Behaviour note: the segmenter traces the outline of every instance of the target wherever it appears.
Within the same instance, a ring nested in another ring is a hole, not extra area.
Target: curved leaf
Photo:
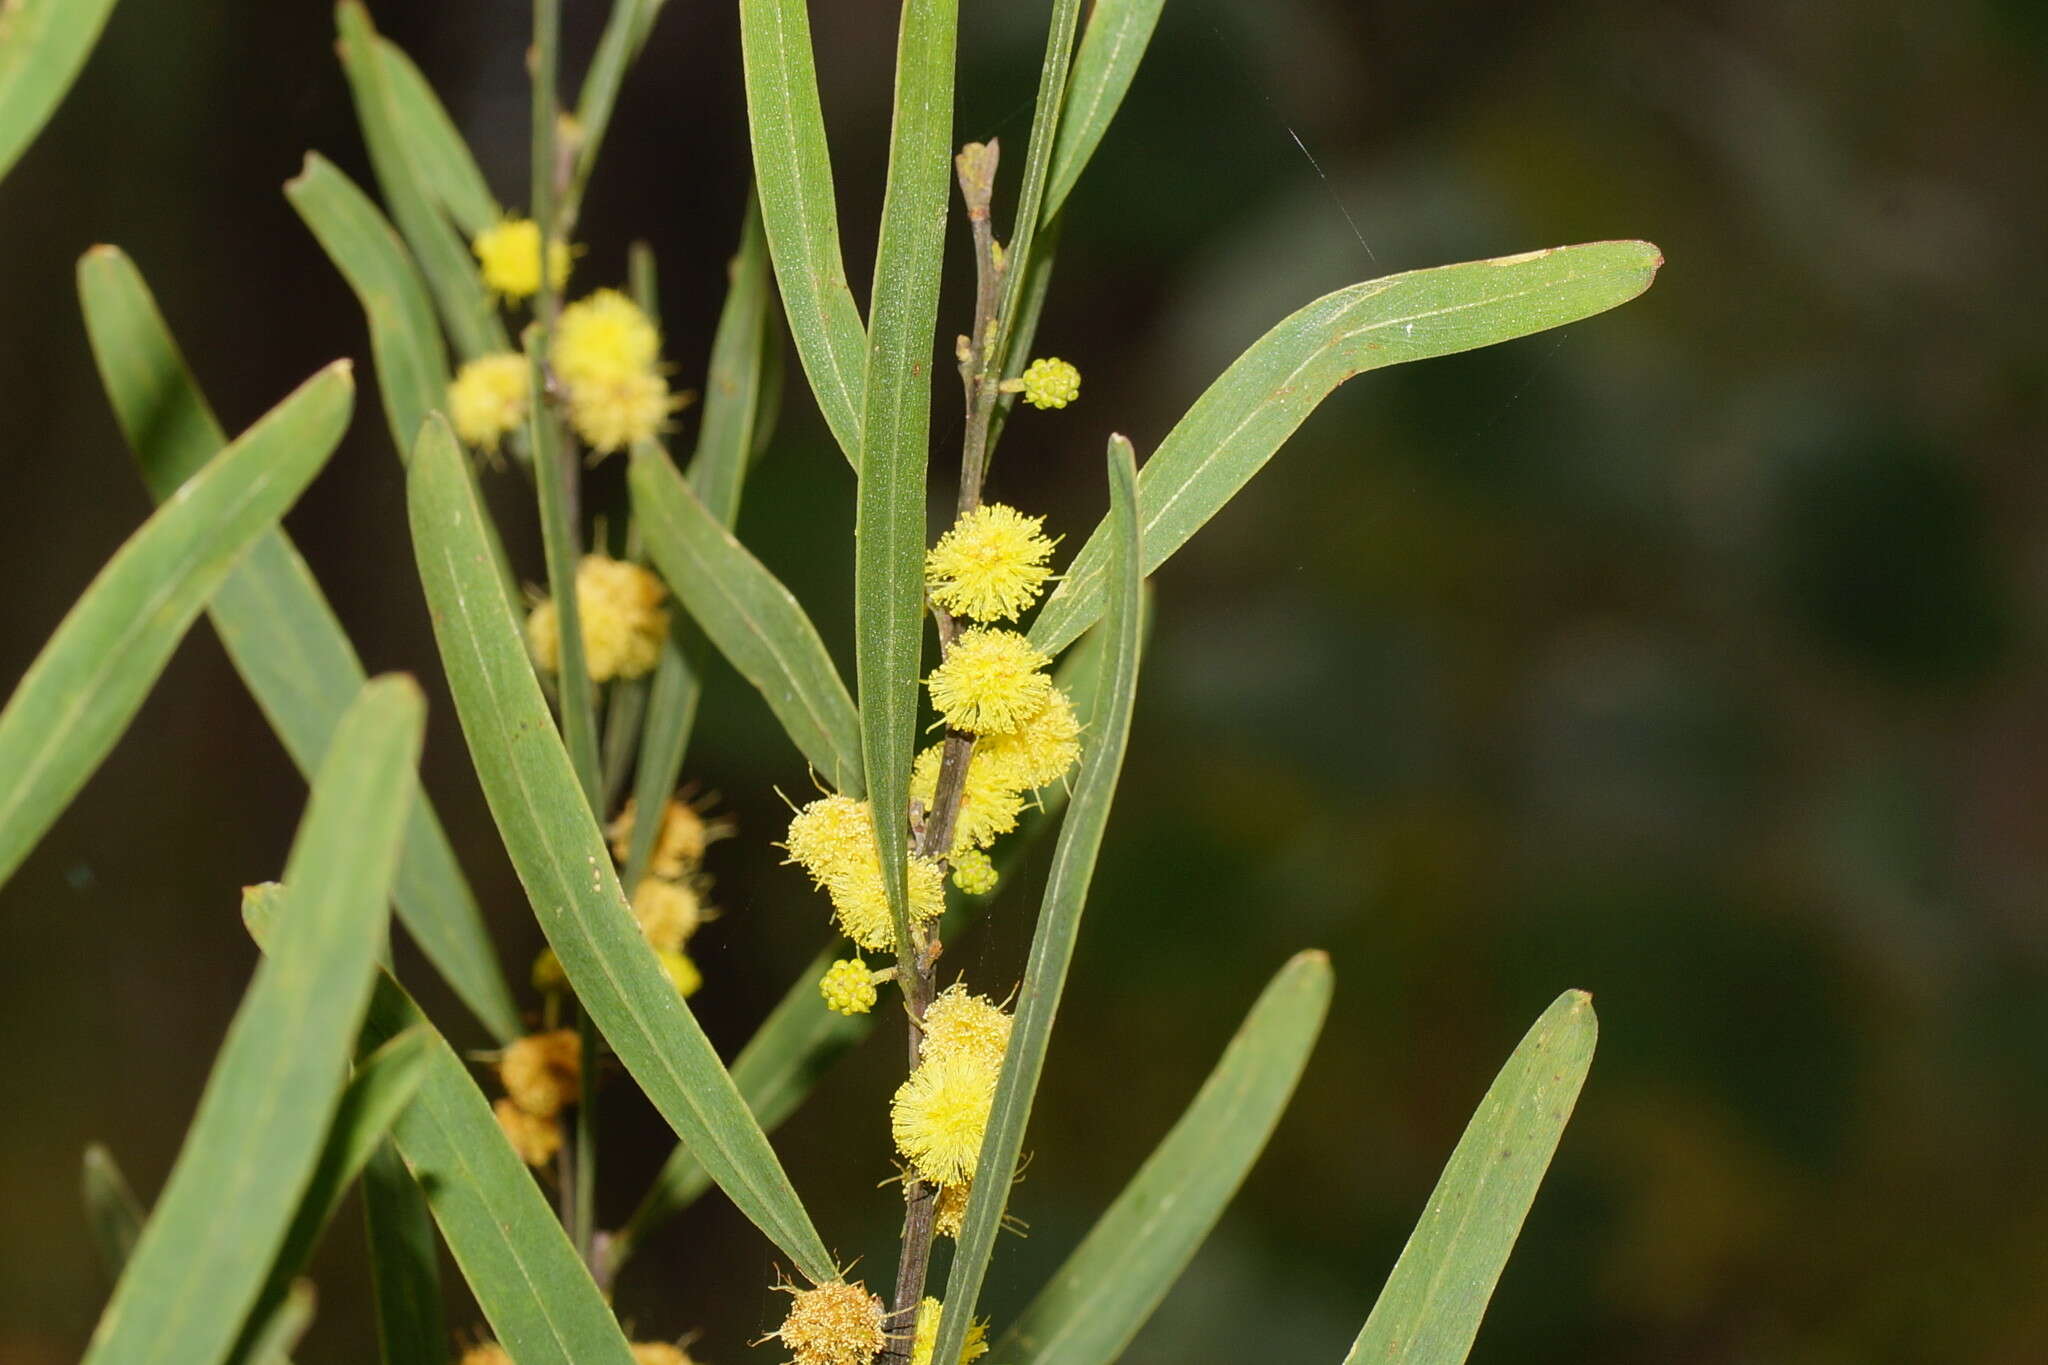
[[[503,215],[468,145],[424,75],[398,45],[380,37],[376,41],[397,132],[425,190],[452,219],[465,238],[473,238]]]
[[[1057,215],[1101,141],[1125,97],[1163,9],[1164,0],[1097,0],[1075,56],[1043,211],[1047,220]]]
[[[682,604],[738,672],[758,689],[799,749],[834,789],[856,795],[862,790],[859,718],[820,636],[792,594],[716,520],[664,454],[652,446],[635,449],[629,478],[635,514],[650,554]]]
[[[113,7],[114,0],[15,0],[0,8],[0,179],[6,174],[53,113],[80,72]]]
[[[860,311],[851,294],[842,255],[830,160],[816,76],[806,0],[740,0],[740,22],[750,138],[764,226],[792,337],[825,421],[850,462],[859,467],[867,338]]]
[[[310,777],[325,752],[337,721],[365,679],[363,666],[322,591],[285,532],[265,531],[213,595],[207,609],[231,659],[300,771]],[[170,499],[227,442],[138,270],[119,249],[102,245],[87,252],[78,263],[79,292],[96,362],[112,405],[153,499]],[[433,809],[423,793],[411,811],[395,892],[398,915],[429,961],[498,1040],[507,1041],[522,1030],[483,917]]]
[[[108,1149],[97,1141],[88,1146],[83,1155],[81,1192],[90,1236],[110,1279],[118,1278],[130,1255],[148,1215]]]
[[[1647,290],[1663,258],[1650,243],[1598,242],[1394,275],[1339,290],[1299,310],[1255,343],[1208,388],[1147,462],[1138,482],[1146,574],[1153,572],[1236,494],[1339,383],[1368,370],[1482,347],[1583,319],[1621,304]],[[1040,649],[1053,652],[1075,639],[1100,613],[1110,553],[1103,530],[1097,529],[1033,624],[1029,637]]]
[[[362,1196],[381,1365],[447,1365],[445,1320],[442,1312],[438,1249],[427,1201],[389,1138],[373,1154],[362,1175]],[[430,1061],[422,1086],[437,1073]]]
[[[407,678],[388,677],[369,682],[344,717],[317,777],[285,871],[291,899],[224,1041],[170,1177],[98,1324],[85,1357],[89,1365],[203,1365],[224,1356],[255,1299],[313,1171],[340,1094],[339,1083],[368,998],[407,808],[413,798],[425,707],[418,687]]]
[[[1367,1321],[1345,1360],[1350,1365],[1393,1361],[1413,1365],[1461,1365],[1469,1353],[1486,1308],[1579,1095],[1597,1043],[1597,1020],[1586,992],[1568,990],[1532,1026],[1493,1083],[1460,1140]]]
[[[22,678],[0,717],[0,883],[4,883],[117,741],[195,617],[253,542],[276,523],[325,463],[346,428],[354,388],[345,360],[323,369],[219,454],[120,548],[76,603]]]
[[[1035,1096],[1127,746],[1138,678],[1141,631],[1141,550],[1134,451],[1126,438],[1111,436],[1108,457],[1111,506],[1107,528],[1114,557],[1101,676],[1089,740],[1059,836],[1027,962],[1011,1038],[978,1161],[976,1185],[981,1197],[970,1199],[943,1299],[953,1309],[942,1317],[933,1360],[959,1359],[1013,1182]]]
[[[415,547],[440,650],[473,760],[500,833],[541,924],[581,1003],[658,1110],[692,1147],[736,1205],[809,1276],[826,1279],[834,1266],[767,1141],[701,1028],[643,939],[620,889],[605,844],[548,712],[515,620],[497,584],[476,490],[446,424],[437,419],[424,430],[412,464],[409,499]]]

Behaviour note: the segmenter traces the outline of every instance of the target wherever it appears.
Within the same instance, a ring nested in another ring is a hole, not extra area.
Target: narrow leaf
[[[1101,141],[1127,93],[1163,8],[1164,0],[1097,0],[1076,53],[1045,200],[1044,215],[1047,220],[1057,215]]]
[[[402,240],[367,197],[347,177],[318,154],[308,154],[301,174],[286,184],[285,194],[352,288],[366,315],[378,387],[393,441],[402,455],[411,449],[411,442],[426,414],[442,406],[449,381],[447,353],[428,291]]]
[[[262,1361],[261,1330],[285,1305],[343,1199],[401,1111],[410,1103],[423,1075],[427,1039],[423,1032],[409,1031],[393,1038],[360,1061],[338,1104],[316,1166],[238,1346],[230,1360]]]
[[[742,47],[750,133],[763,222],[792,337],[825,421],[848,459],[858,468],[868,338],[849,287],[841,250],[831,166],[817,84],[806,0],[740,0]]]
[[[577,153],[573,178],[561,216],[564,223],[573,225],[577,220],[583,195],[595,166],[628,67],[637,58],[666,0],[614,0],[607,23],[584,79],[578,98],[577,119],[581,142]]]
[[[428,168],[414,158],[413,148],[424,136],[400,127],[402,109],[382,60],[380,40],[360,0],[343,0],[337,7],[338,49],[365,143],[384,199],[432,291],[441,317],[463,358],[507,351],[511,345],[468,247],[435,202],[426,179]]]
[[[1294,957],[1270,982],[1194,1100],[1122,1193],[995,1347],[994,1356],[1016,1365],[1101,1365],[1117,1359],[1178,1278],[1261,1153],[1291,1095],[1322,1027],[1332,987],[1328,958],[1318,951]]]
[[[346,427],[353,391],[348,364],[339,361],[314,376],[217,456],[120,548],[80,598],[26,672],[0,716],[0,884],[5,882],[117,741],[199,611],[253,542],[277,521],[322,467]]]
[[[503,215],[468,145],[429,82],[404,51],[388,40],[379,37],[376,42],[394,125],[421,184],[439,208],[449,215],[465,238],[473,238]]]
[[[339,718],[365,679],[364,667],[307,566],[283,530],[264,532],[210,599],[208,611],[232,661],[301,772],[310,777],[325,752]],[[106,389],[151,497],[162,503],[194,476],[227,442],[139,272],[119,249],[102,246],[85,253],[78,266],[79,289],[92,347]],[[410,813],[395,893],[398,916],[431,963],[500,1042],[520,1033],[517,1014],[481,914],[430,802],[422,795]]]
[[[132,1252],[147,1215],[107,1147],[95,1142],[85,1149],[82,1165],[82,1197],[89,1234],[111,1280],[118,1277]]]
[[[1597,1020],[1587,993],[1568,990],[1532,1026],[1493,1083],[1460,1140],[1367,1321],[1346,1358],[1346,1365],[1396,1361],[1414,1365],[1461,1365],[1469,1353],[1489,1301],[1580,1093],[1597,1043]]]
[[[426,1195],[434,1220],[496,1338],[520,1365],[633,1365],[627,1343],[610,1309],[529,1170],[515,1154],[468,1068],[387,973],[377,981],[362,1034],[368,1047],[417,1028],[427,1034],[425,1069],[416,1096],[394,1125],[393,1138],[412,1179]],[[415,1340],[433,1306],[396,1297],[415,1294],[431,1248],[415,1243],[406,1255],[417,1269],[412,1278],[392,1286],[391,1308],[405,1307],[403,1351],[427,1349]],[[380,1314],[387,1326],[396,1326],[386,1308],[384,1281],[379,1279]],[[386,1335],[387,1360],[419,1360],[417,1354],[391,1355],[393,1341]],[[447,1359],[445,1343],[436,1342],[439,1362]]]
[[[389,1138],[374,1151],[362,1174],[363,1205],[381,1365],[447,1365],[446,1329],[441,1307],[439,1267],[433,1223],[424,1196]],[[423,1081],[437,1073],[431,1054]]]
[[[291,900],[222,1045],[171,1175],[91,1340],[85,1361],[124,1365],[202,1365],[222,1358],[259,1291],[317,1161],[385,935],[388,898],[423,733],[424,701],[411,680],[393,677],[371,681],[345,716],[317,777],[284,873]]]
[[[298,1346],[314,1319],[317,1297],[313,1284],[307,1280],[299,1280],[290,1286],[281,1302],[263,1318],[253,1335],[253,1345],[248,1357],[252,1365],[290,1365],[290,1352]]]
[[[1012,1035],[978,1161],[976,1185],[981,1196],[970,1201],[943,1300],[952,1309],[942,1318],[934,1360],[956,1360],[961,1352],[1007,1202],[1075,944],[1128,741],[1138,675],[1141,634],[1141,541],[1138,527],[1135,458],[1130,442],[1121,436],[1110,437],[1108,463],[1111,492],[1108,531],[1113,555],[1101,680],[1079,774],[1058,839],[1022,983]]]
[[[553,725],[511,612],[495,583],[474,484],[445,424],[436,419],[423,433],[410,480],[410,506],[416,551],[441,653],[473,760],[501,835],[543,929],[580,1001],[656,1108],[695,1150],[736,1205],[809,1276],[827,1278],[834,1266],[768,1143],[698,1023],[643,940],[612,869],[607,849]]]
[[[112,10],[115,0],[15,0],[0,8],[0,179],[6,174],[54,112],[82,68]]]
[[[905,0],[899,34],[892,141],[875,271],[860,449],[855,568],[856,664],[863,764],[904,978],[914,970],[908,914],[907,845],[903,831],[918,713],[918,692],[924,619],[922,569],[926,543],[925,502],[934,339],[949,191],[957,0]]]
[[[629,476],[635,515],[654,562],[687,611],[741,675],[757,688],[807,759],[834,789],[858,795],[862,786],[859,718],[819,634],[792,594],[716,519],[658,447],[636,448]]]
[[[1047,203],[1047,183],[1065,100],[1081,6],[1080,0],[1054,0],[1030,137],[1011,241],[1005,245],[1009,260],[1031,262],[1038,228],[1056,209]],[[1022,268],[1009,271],[1005,279],[998,337],[989,359],[989,369],[1001,374],[1018,332],[1021,302],[1025,297],[1030,271]]]
[[[1340,382],[1371,369],[1475,349],[1583,319],[1624,303],[1649,287],[1662,258],[1648,242],[1593,243],[1389,276],[1332,293],[1298,311],[1261,338],[1217,379],[1166,437],[1140,477],[1140,515],[1147,574],[1156,570],[1242,487]],[[1030,633],[1033,644],[1051,653],[1075,638],[1100,613],[1110,553],[1103,530],[1097,529],[1037,618]]]

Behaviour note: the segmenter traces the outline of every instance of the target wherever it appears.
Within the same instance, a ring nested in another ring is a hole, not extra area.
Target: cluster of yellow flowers
[[[559,1029],[523,1037],[508,1045],[498,1057],[498,1076],[506,1094],[494,1103],[494,1113],[511,1146],[530,1166],[541,1167],[553,1158],[563,1144],[561,1112],[578,1101],[581,1072],[580,1042],[575,1030]]]
[[[884,1306],[880,1298],[866,1291],[863,1284],[833,1280],[804,1291],[789,1285],[779,1286],[793,1296],[790,1308],[779,1329],[761,1340],[777,1339],[792,1355],[793,1365],[867,1365],[886,1345]]]
[[[941,1300],[927,1296],[920,1302],[916,1322],[911,1365],[931,1365],[936,1346],[943,1308]],[[958,1359],[961,1365],[966,1365],[987,1353],[986,1336],[988,1325],[984,1319],[971,1323]]]
[[[1081,376],[1076,366],[1055,356],[1033,359],[1018,380],[1002,385],[1006,391],[1021,392],[1025,401],[1040,409],[1063,408],[1078,398]]]
[[[576,578],[576,602],[586,670],[594,682],[643,676],[653,670],[668,629],[667,590],[659,577],[640,565],[590,553],[579,562]],[[538,666],[549,673],[560,671],[560,625],[557,604],[551,599],[542,599],[531,609],[525,628],[529,650]]]
[[[563,309],[554,326],[549,359],[571,423],[582,440],[599,454],[611,453],[658,434],[686,398],[672,394],[660,358],[660,331],[639,307],[616,289],[601,288]],[[527,358],[507,352],[482,356],[463,364],[449,388],[447,406],[459,438],[490,454],[528,418],[533,393]],[[524,299],[539,291],[541,276],[540,230],[530,219],[508,219],[486,229],[471,243],[485,285],[509,302]],[[551,287],[559,291],[567,282],[572,253],[565,243],[554,242],[547,253]]]
[[[839,928],[862,949],[893,952],[896,946],[894,925],[884,884],[870,803],[835,794],[810,802],[795,813],[784,846],[793,862],[803,867],[816,885],[828,893]],[[943,868],[934,860],[912,857],[909,866],[910,915],[913,922],[925,925],[944,912]]]
[[[962,1199],[971,1186],[1011,1030],[1011,1016],[986,998],[956,985],[939,994],[926,1009],[918,1064],[894,1096],[891,1108],[892,1132],[899,1152],[919,1178],[942,1187],[962,1189]]]
[[[733,832],[730,820],[706,820],[696,805],[672,797],[664,808],[647,869],[630,896],[631,907],[643,935],[683,997],[691,996],[702,984],[701,972],[683,949],[690,937],[717,912],[704,902],[711,883],[701,864],[708,844]],[[622,868],[628,860],[636,818],[636,804],[631,797],[608,829],[612,852]]]

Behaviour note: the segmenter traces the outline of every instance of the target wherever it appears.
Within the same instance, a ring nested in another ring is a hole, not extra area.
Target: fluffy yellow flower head
[[[635,1365],[694,1365],[692,1358],[680,1348],[670,1343],[662,1342],[636,1342],[629,1346]]]
[[[568,415],[579,437],[598,454],[610,454],[665,431],[670,418],[687,400],[671,393],[666,378],[654,370],[627,370],[609,376],[572,382],[568,386]]]
[[[920,1303],[917,1316],[911,1365],[931,1365],[936,1346],[943,1310],[941,1301],[933,1297],[926,1297]],[[978,1320],[969,1327],[958,1362],[964,1365],[977,1359],[989,1350],[986,1342],[987,1322]]]
[[[998,873],[988,855],[978,848],[956,848],[951,855],[953,884],[966,894],[983,897],[993,892],[998,884]]]
[[[530,979],[534,989],[544,994],[562,991],[568,986],[566,974],[557,956],[551,947],[543,947],[537,955],[530,970]]]
[[[970,757],[954,829],[953,846],[949,854],[957,867],[964,852],[989,846],[996,837],[1014,830],[1024,804],[1023,797],[1000,764],[987,759],[979,741]],[[913,799],[922,802],[929,811],[935,800],[939,774],[943,763],[943,744],[926,747],[914,761],[910,792]]]
[[[1054,686],[1043,708],[1010,733],[983,737],[976,742],[975,760],[988,763],[991,782],[1005,783],[1021,790],[1035,790],[1062,778],[1078,760],[1080,727],[1069,698]]]
[[[678,951],[709,916],[696,892],[687,882],[653,876],[642,878],[633,893],[631,902],[633,913],[647,942],[658,951]]]
[[[922,1058],[943,1060],[965,1057],[992,1068],[999,1068],[1009,1043],[1013,1022],[1012,1016],[984,996],[971,993],[960,983],[941,992],[927,1007],[923,1021],[925,1038],[921,1053]]]
[[[699,866],[710,843],[734,833],[731,819],[706,820],[702,812],[691,803],[671,797],[664,805],[662,820],[647,866],[652,875],[679,880]],[[628,860],[635,828],[636,800],[630,796],[618,816],[608,828],[613,856],[622,864]]]
[[[864,961],[857,959],[836,960],[819,980],[820,992],[828,1009],[846,1016],[868,1013],[878,1001],[878,992],[873,979],[873,974]]]
[[[867,1365],[886,1345],[883,1304],[878,1297],[868,1293],[860,1283],[848,1284],[836,1280],[805,1291],[786,1286],[794,1299],[781,1327],[771,1335],[792,1353],[793,1365]]]
[[[450,417],[459,438],[469,445],[495,454],[503,437],[521,426],[527,418],[530,387],[529,364],[524,356],[513,353],[496,353],[464,363],[448,390],[447,400]]]
[[[577,603],[587,671],[594,682],[643,676],[654,668],[668,625],[668,611],[661,605],[667,594],[661,580],[642,566],[594,554],[584,556],[577,571]],[[555,604],[550,600],[538,604],[530,614],[525,628],[530,651],[540,668],[553,673],[560,668],[560,622]]]
[[[458,1365],[514,1365],[511,1356],[501,1346],[494,1342],[482,1342],[466,1350],[460,1358]]]
[[[894,951],[895,936],[868,804],[835,794],[807,804],[792,819],[785,849],[829,895],[840,929],[862,949]],[[913,857],[908,866],[910,917],[919,924],[935,918],[944,910],[944,873],[936,861]]]
[[[926,554],[925,581],[932,600],[949,612],[983,622],[1014,619],[1035,601],[1050,573],[1047,562],[1055,544],[1042,534],[1042,518],[1027,517],[1005,504],[984,504],[962,515]]]
[[[973,1178],[1001,1070],[976,1053],[964,1051],[927,1056],[897,1091],[891,1105],[892,1132],[899,1152],[922,1179],[944,1186]]]
[[[540,287],[540,228],[531,219],[507,218],[482,230],[471,244],[487,288],[513,301],[536,294]],[[565,242],[552,242],[548,251],[550,284],[558,291],[566,284],[570,267],[570,252]]]
[[[612,377],[625,372],[654,369],[659,361],[660,335],[654,323],[629,297],[617,290],[604,287],[563,308],[552,336],[551,355],[556,375],[571,387],[586,380]]]
[[[679,951],[656,949],[656,956],[660,964],[679,994],[686,999],[701,987],[702,975],[691,958]]]
[[[1025,401],[1040,409],[1063,408],[1079,397],[1080,377],[1078,369],[1070,363],[1055,357],[1044,357],[1032,360],[1021,376],[1022,395]]]
[[[934,1231],[936,1235],[956,1239],[960,1236],[974,1183],[970,1180],[941,1187],[935,1202]]]
[[[946,658],[927,679],[932,702],[950,727],[979,734],[1006,734],[1016,729],[1046,708],[1053,690],[1050,678],[1041,670],[1051,661],[1019,632],[978,626],[959,635]]]
[[[577,1098],[580,1074],[581,1048],[575,1030],[561,1029],[518,1038],[504,1049],[499,1062],[499,1077],[508,1097],[521,1109],[540,1118],[552,1117]]]
[[[493,1113],[512,1148],[526,1164],[536,1167],[544,1166],[553,1159],[563,1144],[563,1133],[559,1118],[554,1116],[543,1117],[528,1113],[510,1098],[501,1097],[493,1104]]]

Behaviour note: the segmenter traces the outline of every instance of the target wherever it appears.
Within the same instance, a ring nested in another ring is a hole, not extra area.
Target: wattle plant
[[[370,679],[279,520],[340,440],[354,402],[349,362],[328,366],[235,440],[219,427],[134,264],[105,246],[79,262],[79,290],[96,360],[147,487],[162,505],[88,587],[0,713],[0,878],[12,872],[117,740],[184,632],[204,610],[312,791],[280,879],[247,892],[242,912],[265,953],[218,1055],[172,1174],[146,1214],[102,1149],[87,1154],[88,1213],[118,1279],[86,1358],[107,1365],[282,1360],[311,1322],[304,1271],[345,1191],[361,1185],[384,1361],[675,1365],[691,1357],[668,1340],[629,1341],[608,1300],[647,1234],[717,1184],[761,1234],[730,1255],[788,1269],[788,1314],[755,1345],[807,1365],[918,1361],[1085,1365],[1117,1359],[1182,1271],[1258,1156],[1310,1057],[1332,987],[1329,961],[1305,951],[1273,976],[1207,1081],[1124,1191],[1013,1322],[984,1322],[976,1305],[1006,1220],[1030,1204],[1014,1180],[1128,740],[1143,651],[1146,579],[1226,504],[1338,383],[1373,368],[1476,348],[1589,317],[1643,292],[1661,257],[1640,241],[1569,246],[1369,280],[1305,304],[1249,345],[1145,459],[1090,412],[1079,370],[1035,345],[1063,210],[1134,77],[1163,0],[1055,0],[1022,171],[1006,187],[996,142],[955,144],[956,0],[904,0],[877,267],[864,309],[846,280],[804,0],[739,0],[755,176],[696,413],[672,384],[653,302],[654,246],[614,281],[577,250],[578,214],[620,90],[662,0],[618,0],[572,110],[557,96],[558,0],[533,3],[531,171],[523,205],[501,204],[423,74],[344,0],[339,45],[382,204],[316,154],[285,193],[360,300],[440,655],[478,780],[549,948],[514,987],[416,774],[425,704],[406,678]],[[1532,1027],[1486,1094],[1346,1360],[1461,1362],[1588,1071],[1596,1028],[1588,998],[1567,991]],[[689,937],[713,910],[705,846],[734,832],[681,779],[703,679],[722,661],[763,696],[819,788],[783,833],[792,895],[815,894],[817,915],[782,926],[820,951],[729,1067],[692,1016]],[[775,429],[786,336],[858,491],[851,563],[857,673],[850,692],[804,607],[731,532],[749,471]],[[904,1020],[902,1085],[859,1121],[890,1124],[898,1150],[901,1251],[889,1285],[853,1282],[769,1142],[832,1057]],[[110,5],[27,0],[0,9],[0,173],[59,98]],[[1098,527],[1062,527],[983,496],[990,464],[1010,421],[1059,423],[1060,439],[1105,442],[1107,514]],[[675,1130],[676,1150],[624,1225],[598,1227],[598,1084],[634,1084]],[[1055,837],[1022,979],[941,979],[942,945],[975,915],[1032,913],[1003,900],[1018,853],[1040,835]],[[481,478],[524,482],[545,548],[544,587],[527,592],[478,491]],[[388,908],[474,1017],[430,1021],[381,961]],[[930,441],[935,369],[950,355],[963,389],[959,463]],[[948,245],[973,253],[973,314],[941,327],[939,277]],[[442,1322],[437,1235],[473,1294],[482,1324]],[[587,508],[582,473],[598,457],[630,461],[626,504]],[[477,1026],[494,1040],[482,1066],[446,1040]],[[934,472],[954,509],[935,535],[927,516]],[[684,1292],[659,1330],[680,1333],[695,1311]]]

